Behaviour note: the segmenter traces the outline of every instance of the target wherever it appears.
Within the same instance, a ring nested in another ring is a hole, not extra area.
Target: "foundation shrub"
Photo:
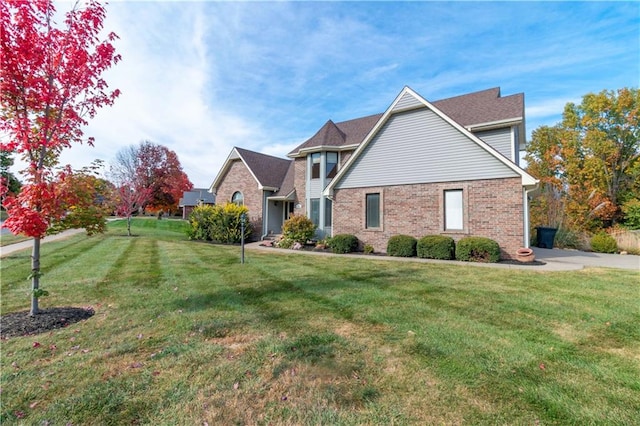
[[[416,256],[416,252],[417,240],[413,237],[408,235],[404,235],[396,235],[389,238],[387,246],[387,253],[389,256],[402,257],[412,257]]]
[[[618,248],[616,239],[612,236],[608,234],[604,233],[600,233],[595,235],[591,239],[591,248],[594,252],[605,253],[616,253]]]
[[[329,247],[330,247],[333,253],[348,253],[356,251],[358,247],[358,240],[356,236],[349,234],[339,234],[332,237],[329,243]]]
[[[282,229],[283,236],[284,238],[305,245],[307,241],[312,240],[315,234],[316,227],[310,219],[303,215],[292,215],[289,219],[284,222]]]
[[[448,260],[454,259],[455,253],[455,243],[453,238],[440,235],[428,235],[417,241],[417,256],[421,258]]]
[[[484,237],[465,237],[458,241],[455,250],[455,256],[457,260],[464,261],[490,263],[498,262],[500,258],[500,248],[497,242],[491,239]]]

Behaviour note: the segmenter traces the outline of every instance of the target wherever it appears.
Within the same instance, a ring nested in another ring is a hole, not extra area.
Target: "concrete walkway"
[[[0,258],[4,257],[19,251],[29,249],[30,251],[33,245],[33,240],[29,238],[29,240],[21,242],[0,247]],[[70,229],[57,234],[44,237],[41,241],[41,244],[53,241],[64,239],[77,234],[85,232],[85,229]]]
[[[522,265],[507,263],[494,263],[490,264],[484,263],[448,261],[428,259],[410,258],[356,254],[348,255],[375,260],[380,260],[465,265],[477,267],[489,267],[507,269],[515,269],[537,271],[563,271],[580,270],[586,267],[600,267],[633,270],[640,272],[640,256],[596,253],[573,250],[551,249],[533,248],[537,260],[546,263],[542,265]],[[246,250],[255,250],[286,253],[291,254],[329,256],[342,256],[324,252],[296,251],[262,246],[260,242],[246,244]],[[5,246],[0,248],[0,257],[4,257],[21,250],[32,249],[32,240]],[[42,243],[63,239],[85,231],[82,229],[71,229],[55,235],[44,237]]]

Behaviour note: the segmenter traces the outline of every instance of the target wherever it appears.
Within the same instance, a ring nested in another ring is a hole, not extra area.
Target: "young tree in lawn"
[[[106,13],[104,7],[95,0],[88,0],[84,8],[77,5],[66,14],[63,25],[57,25],[53,20],[55,10],[52,0],[1,0],[0,6],[0,131],[4,138],[0,146],[4,152],[15,152],[25,160],[28,166],[24,169],[25,183],[19,195],[7,197],[4,203],[10,215],[4,225],[13,232],[33,237],[32,266],[32,291],[30,315],[38,314],[38,297],[44,293],[39,285],[40,269],[40,242],[52,224],[65,215],[65,207],[73,197],[65,183],[69,176],[69,169],[54,172],[61,151],[83,141],[83,127],[100,107],[112,105],[119,93],[118,89],[110,92],[101,74],[121,59],[111,43],[118,37],[110,32],[103,41],[99,39]],[[88,144],[93,145],[93,138],[88,138]]]
[[[127,218],[127,234],[131,237],[131,219],[132,215],[144,207],[150,199],[152,194],[152,189],[143,186],[143,181],[138,177],[139,161],[138,148],[132,145],[121,149],[117,152],[115,160],[111,165],[110,176],[116,187],[115,202],[116,215]]]
[[[148,141],[143,141],[137,149],[138,156],[137,175],[142,187],[151,188],[152,194],[147,207],[157,211],[166,211],[171,212],[177,209],[179,200],[184,192],[192,189],[193,185],[184,172],[176,153],[164,146]]]
[[[103,166],[103,160],[95,160],[90,165],[66,174],[66,178],[59,183],[60,191],[70,194],[62,198],[67,202],[64,206],[65,215],[52,223],[48,232],[68,229],[81,228],[85,229],[87,234],[91,235],[106,232],[106,217],[115,210],[115,189],[113,184],[100,176]]]

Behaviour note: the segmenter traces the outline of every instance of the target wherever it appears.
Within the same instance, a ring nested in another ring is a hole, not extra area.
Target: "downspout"
[[[524,242],[523,247],[530,248],[530,226],[529,203],[529,194],[538,189],[537,183],[533,188],[527,189],[524,190]]]
[[[263,191],[263,222],[262,226],[263,226],[261,238],[259,239],[264,240],[265,238],[268,234],[269,212],[269,208],[267,195],[267,191]]]

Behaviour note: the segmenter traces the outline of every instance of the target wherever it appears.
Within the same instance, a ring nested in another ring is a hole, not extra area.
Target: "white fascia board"
[[[239,159],[241,160],[256,182],[257,182],[259,189],[262,189],[262,186],[256,177],[253,172],[248,166],[245,161],[236,149],[235,146],[223,164],[221,169],[214,180],[209,189],[209,193],[217,194],[217,189],[221,182],[224,177],[228,171],[233,161]]]
[[[466,127],[466,129],[472,132],[483,131],[513,126],[518,125],[522,123],[523,119],[521,116],[512,118],[490,122],[474,124]]]
[[[217,189],[222,179],[227,172],[233,160],[239,158],[236,148],[234,146],[222,166],[220,170],[214,179],[209,189],[209,193],[215,194],[217,193]]]
[[[360,144],[349,144],[351,145],[333,146],[331,145],[327,146],[323,145],[300,149],[297,153],[288,155],[289,158],[296,158],[303,157],[311,153],[317,152],[328,151],[340,151],[338,152],[344,151],[353,150],[357,148]]]
[[[416,94],[407,86],[405,86],[392,103],[383,114],[363,140],[358,146],[355,151],[332,180],[325,188],[322,193],[324,196],[333,197],[333,192],[336,185],[342,178],[353,164],[380,129],[387,120],[395,106],[406,92]]]
[[[271,191],[275,192],[279,190],[279,188],[277,187],[264,186],[259,184],[258,189],[265,191]]]

